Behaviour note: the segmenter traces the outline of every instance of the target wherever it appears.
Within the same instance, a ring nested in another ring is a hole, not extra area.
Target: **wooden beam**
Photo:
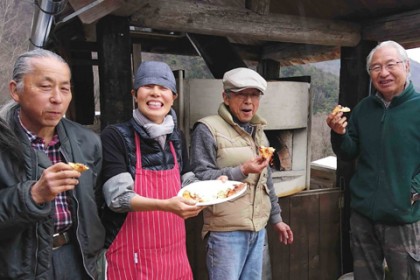
[[[156,29],[220,36],[242,36],[249,39],[322,45],[333,46],[356,46],[360,39],[360,26],[354,23],[332,20],[325,20],[280,14],[260,15],[245,8],[211,5],[206,3],[175,0],[130,0],[129,3],[138,5],[129,5],[133,10],[124,12],[131,14],[131,24]]]
[[[207,66],[213,75],[214,79],[220,79],[223,77],[224,73],[234,68],[241,67],[247,67],[247,66],[234,48],[227,39],[228,38],[217,36],[212,36],[193,34],[188,34],[189,39],[198,51],[205,62]]]
[[[131,35],[133,44],[140,44],[143,52],[146,52],[162,54],[172,54],[181,55],[194,56],[199,55],[191,44],[187,37],[177,38],[162,38],[150,36],[144,37],[143,35],[142,37],[135,35]]]
[[[286,66],[302,64],[336,59],[340,59],[340,48],[333,46],[305,45],[301,44],[278,43],[263,47],[262,54],[262,59],[269,59],[274,60],[280,62],[281,66]]]
[[[420,10],[415,10],[409,12],[381,18],[367,23],[362,27],[362,36],[363,40],[376,41],[381,42],[379,41],[393,40],[398,42],[404,46],[412,48],[416,47],[420,47],[420,34],[417,29],[420,25]]]
[[[86,8],[84,7],[89,7],[89,5],[97,3],[96,5],[88,9],[79,15],[78,15],[80,19],[84,24],[88,24],[92,23],[116,10],[122,6],[125,0],[105,0],[101,1],[95,0],[69,0],[70,4],[76,13],[79,10]]]
[[[245,7],[261,15],[265,15],[269,14],[270,4],[270,0],[246,0],[245,3]]]

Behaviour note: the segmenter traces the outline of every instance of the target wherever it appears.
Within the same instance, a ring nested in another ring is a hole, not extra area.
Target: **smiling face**
[[[9,84],[10,93],[13,99],[20,104],[20,117],[23,125],[33,133],[42,138],[47,138],[52,136],[56,126],[66,112],[72,98],[71,87],[71,77],[70,70],[67,64],[50,57],[44,57],[42,58],[32,58],[30,63],[32,71],[23,77],[23,89],[19,90],[16,81],[12,80]]]
[[[258,89],[248,88],[238,92],[229,92],[228,94],[224,91],[223,96],[224,104],[228,106],[231,113],[241,122],[245,123],[250,122],[252,118],[256,113],[259,107],[260,101],[260,97],[261,93]]]
[[[404,89],[405,84],[407,80],[410,65],[408,60],[404,62],[398,51],[394,47],[390,46],[385,46],[376,50],[372,57],[370,67],[380,66],[380,71],[370,71],[371,80],[374,86],[383,96],[385,100],[389,101],[395,96],[401,93]],[[388,68],[387,65],[393,66]]]
[[[177,96],[173,94],[171,90],[165,87],[157,85],[151,84],[142,86],[136,91],[132,90],[132,94],[135,99],[138,106],[138,110],[146,117],[151,121],[158,124],[162,123],[165,117],[169,112]]]

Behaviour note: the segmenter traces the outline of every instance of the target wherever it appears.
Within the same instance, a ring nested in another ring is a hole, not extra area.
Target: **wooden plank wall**
[[[282,209],[283,219],[293,227],[295,241],[293,245],[286,246],[279,243],[275,234],[271,227],[267,227],[273,280],[321,280],[336,280],[341,274],[340,233],[340,214],[339,203],[342,193],[338,188],[321,190],[305,191],[295,195],[278,199]],[[186,221],[187,235],[187,249],[195,280],[204,280],[208,279],[206,270],[204,245],[200,236],[202,221],[202,215]]]

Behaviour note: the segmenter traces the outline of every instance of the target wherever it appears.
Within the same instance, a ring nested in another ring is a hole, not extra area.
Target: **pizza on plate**
[[[241,191],[246,185],[245,183],[244,183],[233,184],[233,188],[229,188],[227,189],[222,193],[219,192],[218,195],[218,198],[227,198],[232,196]],[[220,194],[221,197],[219,197]]]
[[[183,197],[183,198],[191,200],[198,202],[204,202],[204,199],[200,197],[197,193],[192,192],[188,190],[185,190],[182,195]]]
[[[68,162],[69,165],[75,170],[81,173],[86,171],[90,168],[84,164],[80,163],[78,163]]]
[[[196,192],[188,190],[186,190],[182,193],[182,197],[186,199],[192,200],[198,203],[203,202],[208,202],[220,200],[228,198],[233,196],[240,192],[246,187],[246,183],[237,183],[229,187],[218,191],[217,194],[209,195],[200,194]]]

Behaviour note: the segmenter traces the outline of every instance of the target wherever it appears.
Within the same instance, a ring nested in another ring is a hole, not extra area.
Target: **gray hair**
[[[57,54],[48,50],[42,49],[34,49],[36,50],[29,51],[22,54],[18,57],[14,65],[12,78],[16,83],[17,91],[20,92],[24,89],[23,79],[25,75],[33,71],[33,66],[31,60],[35,58],[51,58],[63,63],[68,66],[67,62],[60,56]]]
[[[369,69],[372,61],[372,58],[375,52],[379,49],[385,47],[392,47],[397,50],[399,54],[401,59],[404,63],[404,66],[407,67],[407,61],[409,61],[408,55],[405,49],[401,45],[394,41],[388,40],[390,41],[385,41],[380,43],[373,49],[371,51],[367,57],[366,68],[368,72],[369,73],[370,73]],[[411,73],[409,71],[407,79],[409,77]]]

